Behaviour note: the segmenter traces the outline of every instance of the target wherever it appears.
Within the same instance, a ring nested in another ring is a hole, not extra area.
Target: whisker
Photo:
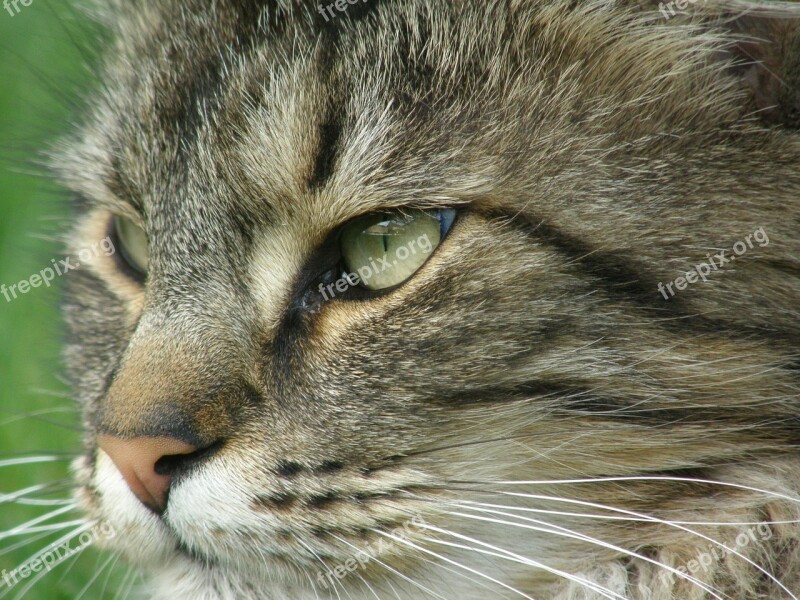
[[[102,565],[99,569],[96,570],[94,574],[86,584],[80,591],[74,600],[79,600],[83,597],[112,561],[116,562],[119,558],[119,556],[111,555]]]
[[[640,554],[575,531],[568,528],[543,521],[508,514],[501,511],[492,511],[485,509],[473,509],[487,512],[491,514],[496,514],[518,518],[545,526],[540,527],[511,522],[500,519],[496,519],[447,511],[451,515],[493,523],[518,527],[584,541],[622,553],[628,556],[642,560],[660,567],[696,585],[716,598],[722,600],[722,597],[717,594],[720,590],[709,587],[701,581],[688,574],[683,574],[677,569]]]
[[[43,395],[70,400],[72,399],[72,395],[65,391],[53,390],[45,388],[29,388],[31,393],[39,395]],[[77,404],[74,406],[69,406],[61,407],[57,409],[52,409],[62,412],[73,412],[80,415],[80,410]]]
[[[654,476],[625,476],[623,477],[610,477],[563,480],[503,481],[451,481],[455,483],[464,483],[474,485],[507,485],[511,486],[522,485],[547,485],[595,483],[607,483],[633,481],[661,481],[691,483],[699,483],[711,485],[715,485],[759,493],[800,504],[800,498],[790,496],[780,493],[749,486],[727,482],[686,477]]]
[[[59,585],[64,581],[66,577],[71,571],[80,558],[81,555],[78,553],[76,553],[69,564],[66,569],[64,569],[58,581]]]
[[[577,518],[584,518],[594,520],[603,520],[629,522],[652,522],[651,519],[627,516],[617,516],[592,513],[582,513],[545,509],[479,502],[467,500],[461,501],[470,505],[508,510]],[[746,526],[799,524],[800,520],[743,522],[732,521],[726,522],[684,521],[667,521],[672,524],[689,525],[742,527]],[[423,500],[424,498],[411,494],[415,498]]]
[[[26,533],[31,526],[38,524],[65,513],[76,509],[77,506],[74,502],[73,504],[65,506],[28,521],[5,532],[0,532],[0,540],[10,537]]]
[[[441,600],[446,600],[445,598],[430,589],[393,568],[377,558],[371,555],[371,559],[391,572],[432,596]],[[335,534],[331,533],[330,535],[341,542],[352,548],[358,552],[364,552],[343,538]]]
[[[26,535],[34,533],[58,531],[80,524],[85,522],[85,518],[52,525],[33,527],[19,532],[11,533],[3,537],[15,537],[21,535]]]
[[[448,535],[464,541],[477,544],[491,550],[491,552],[478,548],[467,546],[465,548],[479,553],[493,555],[540,569],[549,573],[579,584],[601,594],[606,598],[623,600],[627,600],[614,591],[575,575],[549,566],[539,562],[485,542],[468,536],[423,523],[419,525],[422,529],[427,529]],[[447,545],[449,543],[435,538],[430,538],[430,541]]]
[[[21,548],[25,546],[29,545],[42,539],[50,536],[52,532],[44,532],[27,539],[25,539],[12,545],[7,547],[0,551],[0,556],[3,556]]]
[[[329,574],[333,574],[333,572],[327,564],[321,558],[316,551],[304,542],[298,537],[294,537],[296,541],[310,552],[313,557],[318,561]],[[334,590],[339,600],[341,600],[336,583],[334,576]]]
[[[477,586],[481,587],[486,590],[492,592],[493,590],[487,584],[464,573],[442,564],[424,556],[420,556],[415,558],[417,558],[434,566],[438,569],[445,570],[469,581]],[[408,513],[411,518],[415,515],[412,513]],[[426,499],[420,498],[422,500],[428,500]]]
[[[386,583],[391,589],[397,599],[398,600],[402,600],[399,594],[390,581],[387,580]]]
[[[422,538],[428,541],[450,547],[467,550],[478,553],[503,559],[512,562],[529,565],[529,560],[524,557],[517,558],[500,553],[453,542],[446,541],[436,538]],[[615,592],[569,573],[565,573],[558,576],[569,581],[573,581],[598,593],[606,598],[615,599],[628,600]]]
[[[486,490],[466,490],[481,493],[489,493],[549,501],[561,502],[602,509],[638,517],[650,522],[665,525],[680,530],[707,541],[720,548],[740,558],[758,570],[782,589],[794,600],[798,600],[796,596],[787,588],[777,578],[762,567],[737,551],[706,535],[686,527],[659,518],[628,510],[590,502],[537,494],[530,494],[515,492],[490,492]]]
[[[473,440],[431,448],[403,453],[401,457],[416,457],[439,452],[486,444],[495,444],[499,442],[510,441],[535,437],[536,434],[530,433],[521,434],[496,438]],[[545,398],[554,394],[549,394],[542,397]]]
[[[58,545],[70,541],[84,532],[90,529],[97,523],[94,521],[86,521],[82,526],[78,527],[67,535],[61,537],[47,545],[45,548],[27,558],[24,562],[25,565],[58,547]]]
[[[19,413],[0,422],[0,426],[4,426],[28,419],[51,424],[71,430],[81,432],[82,428],[73,424],[68,424],[46,418],[43,415],[68,412],[76,414],[74,410],[67,411],[62,408],[44,409],[23,413]]]
[[[15,503],[21,499],[25,499],[30,494],[37,493],[46,490],[51,490],[57,486],[62,485],[70,480],[66,479],[44,484],[33,485],[18,491],[5,494],[0,494],[0,504]]]
[[[120,583],[117,593],[115,595],[114,600],[124,600],[129,595],[136,578],[136,568],[130,565],[127,570],[125,575]],[[115,568],[112,564],[111,571]]]
[[[302,570],[303,575],[305,576],[308,581],[315,596],[316,600],[320,600],[319,595],[317,591],[316,586],[310,575],[304,567]]]
[[[533,597],[529,596],[507,584],[492,577],[441,555],[429,549],[420,546],[399,536],[395,536],[377,529],[372,529],[373,532],[378,533],[420,551],[431,555],[441,560],[465,570],[486,579],[491,582],[529,600],[535,600]]]
[[[380,600],[380,598],[372,587],[363,576],[357,573],[358,578],[360,579],[369,590],[376,599],[376,600]]]
[[[106,593],[110,580],[113,571],[117,564],[120,558],[120,555],[117,555],[115,559],[111,565],[107,568],[107,572],[105,580],[99,596],[99,598],[103,598],[107,597]],[[105,564],[103,569],[106,569]]]
[[[11,502],[15,504],[33,506],[61,506],[74,503],[74,500],[66,498],[64,499],[50,500],[36,499],[22,498]]]
[[[72,460],[73,457],[68,457],[48,455],[24,457],[14,459],[0,460],[0,468],[19,465],[52,462],[56,462]]]
[[[78,486],[73,480],[66,480],[68,481],[56,483],[44,490],[38,491],[32,493],[34,498],[39,499],[42,497],[51,496],[56,494],[60,494],[68,491],[70,494],[76,490]],[[61,500],[64,498],[56,498]]]
[[[66,535],[61,537],[33,555],[29,557],[21,564],[26,565],[31,564],[34,560],[38,560],[43,556],[51,552],[61,544],[70,541],[95,525],[95,522],[87,522],[82,526],[77,528]],[[23,588],[21,593],[16,596],[14,600],[20,600],[33,586],[37,582],[44,576],[51,571],[46,569],[39,574],[27,585]],[[3,598],[13,590],[13,586],[9,588],[0,594],[0,598]]]

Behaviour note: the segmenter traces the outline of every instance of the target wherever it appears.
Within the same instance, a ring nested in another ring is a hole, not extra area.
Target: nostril
[[[164,437],[156,438],[151,437],[121,438],[110,435],[99,435],[98,446],[114,463],[133,494],[146,506],[158,513],[163,512],[166,507],[168,492],[175,476],[204,460],[221,446],[220,441],[200,449],[177,439]]]
[[[209,458],[221,448],[223,441],[219,440],[207,446],[188,453],[164,455],[157,460],[154,465],[154,470],[156,474],[172,478],[195,467]]]

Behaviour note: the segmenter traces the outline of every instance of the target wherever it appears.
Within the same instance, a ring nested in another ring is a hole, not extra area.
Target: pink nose
[[[99,435],[97,444],[112,460],[124,478],[129,488],[143,504],[157,512],[163,512],[166,507],[168,493],[172,477],[167,470],[167,474],[157,472],[157,464],[162,458],[186,455],[196,452],[198,448],[173,438],[165,437],[139,437],[131,439],[124,439],[109,435]]]

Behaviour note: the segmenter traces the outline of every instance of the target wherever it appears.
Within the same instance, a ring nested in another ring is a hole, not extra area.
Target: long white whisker
[[[563,578],[580,584],[599,593],[607,598],[626,600],[615,592],[585,579],[549,566],[534,560],[474,538],[461,534],[443,529],[423,522],[419,527],[454,537],[470,543],[474,543],[493,551],[492,556],[495,553],[500,553],[499,557],[513,560],[545,571]],[[477,548],[467,547],[467,548],[477,552],[488,554],[487,552]],[[440,540],[438,541],[442,543],[447,543]]]
[[[536,600],[507,584],[490,576],[441,555],[403,538],[373,528],[372,531],[404,544],[410,547],[433,556],[441,560],[458,567],[494,583],[499,586],[509,590],[529,600]]]
[[[125,575],[119,585],[118,591],[115,595],[114,600],[124,600],[129,594],[132,586],[135,580],[136,572],[135,568],[131,565],[127,570]],[[112,565],[111,570],[113,571],[114,567]]]
[[[76,509],[77,505],[73,503],[70,505],[64,506],[58,509],[52,511],[46,514],[30,520],[5,532],[0,532],[0,540],[10,537],[26,533],[30,527],[38,524],[65,513]]]
[[[428,538],[427,537],[423,540],[454,548],[466,550],[489,556],[495,557],[512,562],[529,565],[530,560],[523,558],[517,558],[497,552],[454,542],[447,541],[432,537]],[[569,581],[573,581],[584,587],[596,592],[606,598],[628,600],[615,592],[599,585],[569,573],[565,573],[558,576]]]
[[[87,583],[80,591],[74,600],[80,600],[86,593],[109,565],[113,561],[119,560],[119,556],[111,555],[94,574]]]
[[[44,415],[58,413],[66,413],[79,414],[74,409],[61,407],[54,408],[44,409],[16,415],[8,418],[0,422],[0,426],[4,426],[10,424],[30,418],[35,418]]]
[[[653,516],[615,507],[573,499],[537,494],[531,494],[516,492],[509,492],[497,491],[492,493],[517,497],[575,504],[591,508],[602,509],[638,517],[650,522],[669,526],[705,540],[740,558],[758,570],[787,593],[792,600],[798,600],[796,596],[780,581],[768,571],[736,550],[706,535],[692,529]],[[478,493],[490,493],[486,490],[479,490]]]
[[[59,579],[59,583],[63,582],[66,577],[71,571],[80,558],[80,553],[75,553],[73,559],[69,565],[63,570]]]
[[[470,500],[464,500],[470,505],[514,511],[589,519],[594,520],[603,520],[629,522],[652,522],[652,519],[627,516],[617,516],[592,513],[583,513],[545,509],[479,502]],[[768,521],[738,522],[734,521],[724,522],[684,521],[666,521],[672,524],[729,527],[737,527],[767,525],[799,524],[800,520],[786,520],[784,521]]]
[[[92,528],[96,523],[96,521],[86,521],[85,524],[79,527],[67,534],[48,544],[45,548],[30,556],[22,564],[28,564],[55,549],[60,545],[70,541],[84,532]]]
[[[398,600],[402,600],[399,595],[399,594],[390,581],[387,580],[386,583],[391,589],[397,599]]]
[[[70,504],[74,504],[75,500],[66,498],[62,499],[47,500],[39,499],[22,498],[12,501],[13,504],[32,506],[65,506]]]
[[[64,391],[52,390],[44,388],[31,388],[29,392],[39,395],[46,395],[58,398],[71,399],[72,395]],[[50,409],[53,411],[79,413],[80,411],[77,406],[66,406]]]
[[[51,525],[46,525],[28,528],[27,530],[10,533],[3,537],[8,537],[32,534],[34,533],[58,531],[85,523],[85,518],[75,520]]]
[[[396,575],[407,581],[432,596],[441,600],[446,600],[442,596],[419,583],[388,565],[376,557],[370,555],[370,559],[374,561]],[[335,534],[331,534],[331,536],[350,547],[359,552],[364,552],[361,550],[343,538]]]
[[[91,521],[84,524],[84,525],[75,529],[66,535],[61,537],[33,555],[27,558],[22,564],[29,565],[34,561],[51,552],[60,545],[70,541],[95,525],[95,522]],[[21,595],[17,595],[14,599],[17,600],[23,596],[40,578],[50,572],[49,568],[41,573],[23,589]],[[3,598],[14,589],[10,587],[0,594],[0,598]]]
[[[18,549],[31,544],[45,538],[49,537],[52,534],[49,532],[44,532],[26,539],[24,539],[16,543],[6,547],[0,550],[0,556],[3,556],[15,551]]]
[[[650,558],[637,553],[564,527],[536,519],[532,519],[502,512],[485,509],[465,507],[473,510],[517,518],[544,526],[540,527],[521,523],[515,523],[503,520],[448,511],[451,515],[493,523],[518,527],[584,541],[602,547],[613,550],[658,566],[696,585],[716,598],[722,600],[722,597],[717,594],[718,590],[708,586],[698,579],[690,575],[682,573],[677,569]]]
[[[145,578],[142,573],[138,573],[132,580],[132,582],[127,594],[126,595],[125,600],[127,599],[136,587],[137,585],[142,589],[145,585]]]
[[[522,485],[550,485],[594,483],[604,483],[634,481],[661,481],[691,483],[699,483],[711,485],[715,485],[759,493],[800,504],[800,498],[790,496],[776,492],[735,483],[695,478],[687,478],[664,476],[626,476],[622,477],[587,478],[583,479],[563,480],[501,481],[474,481],[452,482],[459,483],[486,485],[507,485],[511,486]]]
[[[442,564],[424,556],[418,556],[420,557],[415,557],[432,565],[441,570],[445,570],[467,580],[476,585],[491,592],[492,590],[487,584],[464,573]],[[413,517],[415,515],[409,512],[409,516]]]
[[[492,591],[488,585],[482,581],[475,579],[464,573],[425,557],[423,556],[418,558],[433,565],[438,569],[443,569],[464,578],[478,586],[490,591]],[[418,500],[425,501],[430,501],[430,499],[408,492],[406,493]],[[409,516],[413,517],[419,513],[412,513],[408,512]],[[437,500],[436,504],[438,505],[441,501]],[[423,538],[429,540],[432,538]],[[506,559],[506,556],[501,558]]]
[[[315,596],[316,600],[320,600],[319,595],[317,591],[316,586],[310,575],[304,567],[303,569],[301,569],[302,574],[306,577]]]
[[[40,456],[20,457],[20,458],[0,460],[0,468],[19,465],[30,464],[54,462],[71,461],[75,457],[69,456],[69,457],[50,455],[42,455]]]
[[[15,503],[20,499],[25,498],[28,494],[37,492],[51,488],[67,480],[60,481],[43,484],[39,484],[22,489],[15,492],[4,494],[0,493],[0,504],[9,503]]]
[[[380,598],[372,587],[362,575],[357,573],[358,578],[360,579],[369,590],[376,599],[376,600],[380,600]]]
[[[313,548],[312,548],[301,540],[299,537],[295,537],[296,541],[310,552],[313,557],[317,560],[328,573],[332,574],[333,572],[327,564],[323,560]],[[336,583],[336,579],[334,576],[334,590],[339,600],[341,600]]]
[[[107,570],[107,574],[100,593],[98,597],[101,598],[106,598],[106,591],[108,587],[110,580],[113,571],[117,564],[120,558],[120,555],[118,555],[114,561]],[[105,569],[105,565],[103,568]]]
[[[22,600],[27,593],[29,591],[43,578],[49,574],[51,570],[47,569],[37,574],[34,578],[26,584],[14,598],[13,600]]]

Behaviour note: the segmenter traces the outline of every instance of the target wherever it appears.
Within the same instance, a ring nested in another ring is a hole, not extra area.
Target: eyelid
[[[101,210],[105,211],[106,219],[112,220],[116,217],[122,217],[127,219],[141,228],[146,230],[146,224],[145,215],[130,203],[114,198],[114,199],[103,202],[104,206]]]

